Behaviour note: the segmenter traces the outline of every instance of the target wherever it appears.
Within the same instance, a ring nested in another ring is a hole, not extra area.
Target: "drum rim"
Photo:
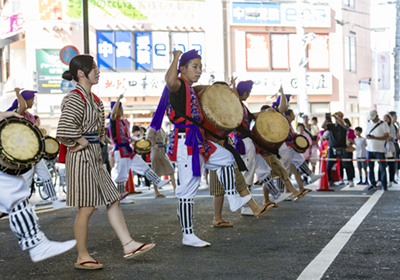
[[[57,144],[58,145],[58,149],[57,152],[53,153],[50,153],[46,152],[46,144],[44,148],[44,152],[45,154],[43,156],[44,159],[51,160],[55,158],[56,158],[59,153],[60,145],[59,141],[54,137],[47,135],[45,136],[44,137],[44,143],[46,143],[46,139],[50,139],[54,140]]]
[[[287,138],[287,135],[286,138],[280,141],[275,142],[269,141],[271,140],[266,140],[259,132],[257,125],[257,121],[256,120],[254,127],[255,131],[260,138],[264,141],[271,144],[279,144],[284,142]],[[262,112],[258,117],[265,113],[271,112],[269,113],[275,113],[280,114],[276,112],[264,111],[266,112]],[[290,128],[288,124],[288,133],[289,135]]]
[[[242,114],[242,119],[237,127],[233,128],[226,129],[228,128],[224,128],[217,124],[215,124],[214,120],[209,118],[209,115],[203,110],[204,104],[203,97],[209,88],[216,87],[225,87],[225,86],[217,84],[213,85],[211,85],[204,89],[200,92],[200,96],[199,100],[202,113],[207,120],[214,126],[218,129],[223,131],[230,132],[234,130],[236,128],[242,123],[243,119],[243,113],[241,110]],[[237,99],[243,111],[243,108],[239,99]]]
[[[20,160],[16,159],[10,155],[6,152],[1,144],[1,137],[0,138],[0,165],[3,161],[3,157],[11,160],[10,163],[17,163],[14,165],[19,165],[28,167],[38,163],[43,157],[44,149],[45,146],[43,137],[39,129],[32,123],[24,118],[10,117],[0,121],[0,136],[1,136],[1,132],[4,127],[13,123],[21,123],[31,127],[36,135],[39,146],[39,150],[31,159],[27,160]],[[20,168],[16,168],[17,169],[23,170]]]
[[[303,150],[307,150],[310,146],[310,145],[307,138],[304,135],[298,134],[294,137],[293,143],[298,149]],[[300,138],[298,137],[302,137],[306,139],[307,146],[303,148],[304,147],[299,147],[296,143],[296,138]]]

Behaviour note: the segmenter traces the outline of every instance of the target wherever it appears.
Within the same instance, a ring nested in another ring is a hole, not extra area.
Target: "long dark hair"
[[[70,81],[74,80],[77,82],[79,81],[77,72],[78,70],[82,70],[87,78],[88,78],[89,73],[92,71],[94,58],[90,55],[80,55],[76,56],[70,61],[69,66],[69,70],[65,71],[62,76],[62,78],[67,80]]]

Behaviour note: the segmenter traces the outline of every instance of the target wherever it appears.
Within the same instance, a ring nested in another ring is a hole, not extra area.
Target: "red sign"
[[[308,59],[309,59],[308,66],[308,70],[327,71],[330,69],[330,63],[329,40],[329,35],[325,34],[319,34],[316,39],[310,42],[307,47]]]
[[[72,58],[80,54],[77,48],[71,45],[63,47],[60,51],[60,58],[63,63],[67,65],[69,65],[70,62]]]
[[[266,70],[270,70],[270,56],[269,47],[270,49],[269,34],[267,33],[246,33],[246,70],[256,70],[260,71]]]

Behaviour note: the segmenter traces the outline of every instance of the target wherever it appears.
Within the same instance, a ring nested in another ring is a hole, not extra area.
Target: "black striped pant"
[[[23,251],[24,250],[31,249],[37,245],[45,239],[45,235],[39,228],[37,221],[38,219],[28,200],[24,200],[16,205],[9,213],[9,222],[12,232],[18,237],[19,243]]]
[[[231,164],[231,165],[223,167],[217,170],[217,175],[219,180],[224,188],[226,196],[227,195],[234,195],[237,193],[236,188],[235,166],[235,164]]]
[[[179,200],[177,212],[181,227],[182,227],[182,232],[186,234],[193,234],[193,209],[194,199],[192,198],[180,198]]]

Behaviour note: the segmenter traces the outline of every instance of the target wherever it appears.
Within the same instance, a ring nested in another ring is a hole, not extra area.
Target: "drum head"
[[[49,136],[46,136],[45,139],[45,150],[47,154],[57,154],[59,150],[59,146],[60,146],[58,141],[54,138]]]
[[[289,131],[289,126],[287,120],[280,113],[276,112],[269,111],[265,111],[260,114],[257,118],[255,128],[258,135],[265,141],[272,144],[277,143],[283,142],[287,138]]]
[[[40,143],[34,131],[30,127],[23,123],[12,123],[12,124],[5,126],[1,132],[1,142],[4,152],[7,156],[17,160],[24,161],[30,160],[36,156],[40,148]]]
[[[309,143],[306,137],[302,135],[297,135],[294,140],[296,144],[299,148],[306,149],[309,145]]]
[[[241,124],[243,117],[243,109],[241,104],[239,100],[227,87],[223,85],[216,84],[211,86],[207,87],[205,91],[201,93],[200,100],[200,105],[203,113],[209,122],[217,128],[224,131],[232,131]]]
[[[135,147],[136,149],[145,150],[151,149],[151,143],[150,141],[145,139],[142,139],[135,142]]]

